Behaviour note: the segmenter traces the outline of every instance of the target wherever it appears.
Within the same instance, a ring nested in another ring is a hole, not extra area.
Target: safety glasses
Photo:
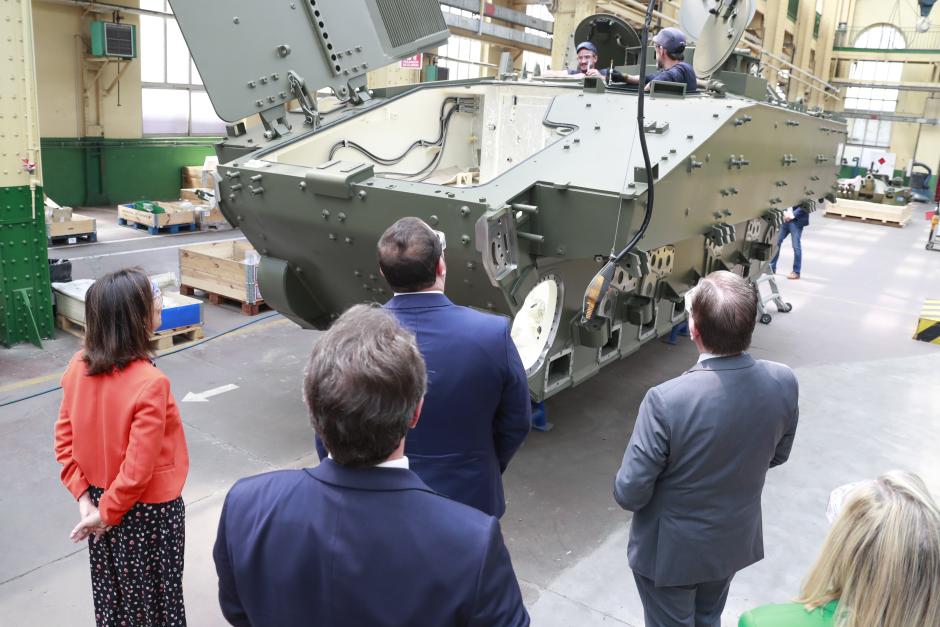
[[[441,231],[432,229],[432,232],[436,235],[440,242],[441,246],[441,251],[446,250],[446,238],[445,234]]]

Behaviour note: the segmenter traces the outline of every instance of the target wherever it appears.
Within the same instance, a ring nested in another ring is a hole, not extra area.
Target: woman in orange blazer
[[[89,549],[96,622],[99,626],[126,625],[186,625],[182,588],[184,537],[184,507],[181,494],[190,464],[179,411],[171,393],[168,378],[152,363],[149,336],[161,323],[162,295],[140,270],[121,270],[97,279],[86,294],[86,336],[83,350],[73,357],[62,379],[63,399],[55,429],[55,456],[62,465],[61,480],[78,502],[81,520],[70,535],[75,543],[92,536]]]

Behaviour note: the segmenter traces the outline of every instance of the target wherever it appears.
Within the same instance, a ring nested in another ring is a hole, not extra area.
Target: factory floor
[[[940,297],[940,254],[924,250],[929,224],[916,206],[912,223],[901,229],[814,216],[803,237],[804,269],[799,282],[777,277],[785,298],[795,309],[756,329],[751,354],[792,365],[800,381],[800,424],[790,462],[769,472],[764,495],[765,560],[739,573],[732,585],[722,625],[735,626],[742,611],[760,604],[788,601],[795,595],[827,531],[825,512],[829,492],[836,486],[898,468],[915,471],[940,498],[940,420],[932,399],[940,398],[940,346],[911,340],[923,300]],[[633,425],[638,404],[648,388],[683,372],[697,359],[694,347],[685,337],[675,346],[655,341],[579,386],[546,402],[553,431],[532,433],[505,475],[509,503],[502,527],[534,626],[643,625],[642,610],[626,560],[629,517],[611,499],[610,486]],[[302,330],[278,315],[242,316],[238,309],[205,304],[206,336],[237,330],[157,361],[170,378],[176,398],[233,383],[239,387],[202,403],[181,403],[191,455],[191,471],[184,494],[187,506],[185,593],[189,624],[204,627],[225,624],[218,610],[211,550],[223,497],[236,478],[270,470],[316,464],[313,440],[299,393],[303,366],[317,332]],[[0,495],[0,605],[3,625],[88,625],[94,622],[86,548],[69,542],[68,533],[77,520],[77,507],[59,482],[52,450],[52,428],[62,393],[52,389],[78,341],[59,331],[44,352],[27,345],[0,350],[0,403],[25,398],[0,410],[0,472],[8,486]],[[239,236],[237,231],[156,237],[113,226],[114,217],[100,211],[98,244],[51,249],[50,256],[72,258],[75,278],[92,277],[124,265],[139,265],[152,274],[175,270],[178,245]],[[787,242],[778,269],[788,273],[792,255]]]

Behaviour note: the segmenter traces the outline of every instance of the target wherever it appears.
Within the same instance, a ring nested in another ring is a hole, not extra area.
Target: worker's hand
[[[585,76],[592,77],[596,77],[601,76],[600,72],[595,68],[590,68],[585,72]]]
[[[788,216],[785,216],[784,219],[785,222],[789,222],[793,220],[793,218]]]

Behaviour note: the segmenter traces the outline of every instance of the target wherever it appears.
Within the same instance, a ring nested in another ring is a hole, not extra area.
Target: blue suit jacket
[[[222,612],[232,626],[279,627],[318,625],[333,627],[429,626],[524,626],[530,624],[497,519],[435,494],[410,470],[387,468],[350,469],[325,459],[317,468],[271,472],[238,481],[226,497],[214,550]]]
[[[385,306],[405,326],[414,332],[428,371],[428,390],[418,425],[406,437],[406,454],[415,473],[436,492],[500,518],[505,510],[505,499],[501,475],[531,428],[531,404],[526,375],[517,351],[510,337],[508,319],[455,305],[443,294],[415,293],[394,296]],[[318,440],[318,449],[322,460],[327,454]]]

